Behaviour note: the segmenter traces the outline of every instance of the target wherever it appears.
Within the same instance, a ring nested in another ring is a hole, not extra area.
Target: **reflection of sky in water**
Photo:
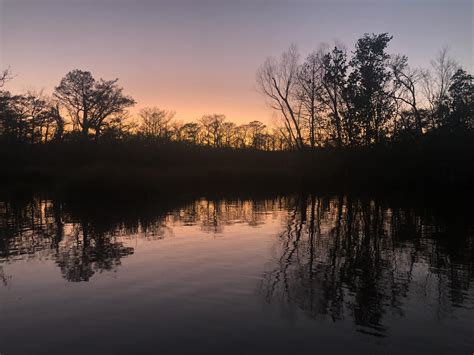
[[[3,284],[0,288],[0,314],[2,318],[0,348],[7,353],[63,353],[64,347],[71,347],[73,353],[101,352],[136,353],[152,349],[166,353],[235,352],[242,348],[252,349],[251,353],[313,353],[316,346],[323,352],[344,352],[349,345],[354,352],[396,352],[459,351],[472,349],[473,305],[473,232],[462,217],[453,220],[414,209],[389,208],[374,201],[290,197],[270,200],[221,201],[200,200],[163,208],[156,205],[120,209],[80,207],[39,200],[22,204],[1,204],[0,274]]]

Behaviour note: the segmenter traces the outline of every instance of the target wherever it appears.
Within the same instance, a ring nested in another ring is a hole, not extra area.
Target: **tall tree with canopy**
[[[453,130],[461,131],[466,130],[472,130],[474,127],[474,85],[473,76],[469,74],[463,69],[458,69],[452,77],[451,80],[452,83],[448,90],[450,95],[451,101],[450,99],[451,112],[445,121],[444,125]]]
[[[325,54],[322,60],[323,69],[322,88],[322,100],[328,111],[330,131],[330,135],[335,141],[337,146],[341,147],[344,143],[346,137],[351,146],[353,143],[354,129],[351,121],[347,119],[347,123],[343,120],[345,111],[344,107],[345,97],[344,93],[346,88],[347,80],[346,76],[348,67],[345,50],[339,46],[336,45],[331,52]]]
[[[365,145],[378,144],[385,135],[384,125],[390,120],[392,111],[393,97],[388,87],[391,80],[391,74],[388,68],[390,55],[385,52],[391,37],[387,33],[377,34],[366,34],[357,41],[356,48],[350,63],[352,67],[352,71],[349,77],[349,83],[348,87],[351,92],[350,96],[353,101],[354,112],[357,116],[363,128],[363,140]]]
[[[95,80],[90,72],[76,69],[67,73],[60,83],[55,89],[54,96],[66,110],[75,127],[79,129],[84,137],[87,137],[91,129],[95,131],[96,137],[100,135],[100,131],[106,124],[108,119],[122,115],[128,107],[132,106],[136,103],[131,97],[123,94],[123,89],[117,85],[117,79],[107,81],[102,79]]]

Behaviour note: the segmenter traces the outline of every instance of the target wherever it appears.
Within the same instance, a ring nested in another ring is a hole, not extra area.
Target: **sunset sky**
[[[10,67],[16,76],[7,88],[15,93],[30,89],[43,89],[49,94],[68,70],[77,68],[91,71],[95,77],[107,79],[119,78],[119,83],[137,102],[136,109],[153,105],[177,111],[177,119],[188,121],[209,113],[223,113],[231,120],[238,122],[259,120],[270,123],[272,114],[263,97],[256,89],[255,72],[267,56],[277,56],[292,43],[296,44],[304,57],[322,42],[331,43],[335,40],[344,43],[351,51],[356,40],[365,32],[388,32],[394,36],[388,52],[406,54],[412,66],[426,67],[441,47],[448,45],[452,56],[471,72],[473,68],[473,2],[469,0],[397,0],[352,1],[256,0],[177,0],[173,1],[117,0],[0,0],[0,69]]]

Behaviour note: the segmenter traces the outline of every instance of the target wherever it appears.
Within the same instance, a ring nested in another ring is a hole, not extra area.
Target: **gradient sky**
[[[0,68],[10,66],[16,78],[7,85],[11,91],[20,92],[29,89],[43,89],[49,94],[68,70],[77,68],[91,71],[95,77],[107,79],[118,78],[126,93],[134,97],[137,102],[136,109],[152,105],[177,111],[177,118],[186,121],[195,119],[207,113],[225,113],[230,120],[238,122],[260,120],[269,123],[272,115],[263,96],[256,91],[255,72],[268,55],[278,55],[292,43],[296,44],[304,57],[322,42],[330,43],[336,40],[344,43],[351,51],[356,40],[365,32],[388,32],[394,36],[388,52],[407,54],[412,66],[428,66],[430,61],[441,47],[448,45],[452,56],[472,73],[473,66],[473,0],[452,0],[448,1],[426,0],[321,1],[317,0],[177,0],[173,1],[117,0],[0,0]]]

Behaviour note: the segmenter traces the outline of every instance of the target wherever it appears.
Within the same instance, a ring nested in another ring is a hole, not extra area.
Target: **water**
[[[87,205],[57,200],[32,199],[0,202],[0,351],[1,355],[28,354],[360,354],[380,353],[389,354],[471,354],[474,350],[474,231],[469,208],[454,204],[441,209],[344,196],[327,197],[296,195],[264,199],[201,199],[190,201],[131,203],[92,203]]]

